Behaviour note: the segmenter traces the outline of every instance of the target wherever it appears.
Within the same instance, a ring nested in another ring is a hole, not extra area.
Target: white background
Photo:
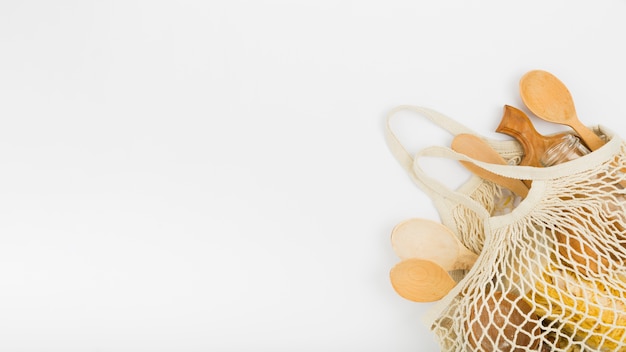
[[[441,1],[125,1],[1,1],[0,9],[0,351],[151,351],[438,351],[434,338],[419,319],[430,306],[400,299],[389,284],[388,271],[398,261],[388,241],[392,226],[412,216],[439,220],[429,199],[412,183],[386,147],[383,131],[385,113],[398,104],[412,104],[433,108],[491,138],[507,138],[494,132],[506,103],[523,109],[517,88],[520,76],[537,67],[555,73],[571,90],[580,119],[587,124],[604,124],[624,136],[626,132],[625,2],[621,0]],[[418,120],[396,127],[412,151],[431,144],[447,145],[451,137]],[[552,128],[535,120],[540,131]]]

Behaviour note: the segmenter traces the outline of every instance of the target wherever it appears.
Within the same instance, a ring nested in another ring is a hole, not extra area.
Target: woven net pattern
[[[452,201],[448,205],[448,209],[451,209],[452,217],[454,220],[454,226],[457,230],[459,239],[464,246],[475,253],[481,253],[485,239],[485,235],[483,219],[470,209],[463,204]],[[480,183],[467,195],[473,200],[479,204],[491,214],[501,211],[503,207],[511,207],[515,197],[510,191],[502,189],[502,188],[489,180],[481,179]],[[509,151],[507,155],[503,155],[508,164],[515,165],[520,162],[519,152],[515,151]]]
[[[473,268],[459,285],[457,293],[436,318],[432,327],[444,351],[626,351],[626,191],[620,183],[626,180],[626,146],[622,144],[619,153],[605,162],[586,170],[542,181],[544,190],[542,196],[524,215],[484,231],[479,227],[484,225],[462,208],[457,210],[458,224],[465,244],[481,254]],[[498,193],[487,185],[485,189],[474,194],[481,203],[490,206],[486,196]],[[490,235],[482,237],[476,234],[486,232]]]

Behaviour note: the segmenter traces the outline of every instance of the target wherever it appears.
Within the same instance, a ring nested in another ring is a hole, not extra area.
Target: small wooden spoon
[[[477,136],[470,134],[457,134],[452,142],[451,148],[456,151],[477,160],[489,163],[507,165],[506,161],[488,144]],[[466,168],[478,176],[491,181],[501,186],[510,190],[517,195],[524,198],[528,195],[528,187],[520,180],[495,174],[476,165],[470,162],[460,161]]]
[[[392,232],[391,237],[392,247],[397,255],[402,259],[418,258],[432,261],[442,267],[444,270],[449,271],[460,269],[470,269],[478,258],[478,256],[465,247],[458,239],[451,230],[442,224],[434,221],[418,218],[413,218],[404,221],[395,226]]]
[[[604,141],[599,137],[590,129],[583,124],[578,118],[572,97],[566,86],[556,77],[548,72],[540,70],[534,70],[525,74],[520,81],[520,89],[521,97],[525,105],[536,115],[540,118],[547,121],[568,126],[575,130],[581,138],[584,143],[593,151],[604,145]]]
[[[539,133],[534,127],[529,117],[522,111],[509,105],[505,105],[502,119],[496,131],[510,136],[514,138],[521,144],[524,151],[524,155],[519,165],[525,166],[542,167],[541,158],[550,147],[561,142],[566,133],[561,133],[549,136],[545,136]]]
[[[403,260],[394,266],[390,272],[390,278],[392,286],[397,293],[402,297],[409,300],[417,302],[431,302],[439,300],[445,296],[456,284],[456,283],[442,267],[432,261],[415,258],[411,258]]]

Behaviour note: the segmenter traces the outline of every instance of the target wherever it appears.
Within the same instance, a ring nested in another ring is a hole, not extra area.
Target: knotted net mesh
[[[626,148],[622,143],[619,153],[604,162],[584,170],[553,178],[533,182],[542,192],[537,201],[509,221],[493,221],[488,225],[475,220],[466,222],[474,227],[489,226],[484,232],[490,235],[471,239],[468,234],[480,232],[479,228],[469,229],[461,239],[467,246],[482,250],[478,261],[457,288],[453,297],[448,297],[449,304],[437,315],[432,327],[444,351],[626,351],[626,190],[621,183],[625,182]],[[461,209],[456,216],[467,219],[466,210]]]

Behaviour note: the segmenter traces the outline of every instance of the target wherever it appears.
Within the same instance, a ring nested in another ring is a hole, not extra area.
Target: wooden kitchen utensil
[[[390,272],[390,278],[392,286],[397,293],[402,297],[409,300],[417,302],[431,302],[439,300],[445,296],[456,284],[447,271],[437,264],[431,261],[417,258],[410,258],[401,261],[392,268]]]
[[[547,121],[560,124],[567,125],[576,131],[584,143],[592,152],[603,146],[605,142],[590,129],[580,122],[577,115],[572,97],[568,89],[560,80],[550,73],[542,70],[535,70],[527,73],[520,79],[520,92],[522,99],[527,107],[535,114],[539,117]],[[626,179],[619,182],[620,186],[626,189]],[[625,174],[626,169],[621,168],[620,171]]]
[[[498,164],[507,165],[506,161],[492,147],[479,137],[471,134],[459,134],[452,140],[451,148],[457,152],[464,154],[474,159],[493,164]],[[480,167],[470,162],[464,161],[460,161],[466,168],[478,176],[491,181],[503,187],[508,189],[520,197],[525,198],[528,193],[528,187],[520,180],[495,174]]]
[[[541,158],[550,147],[561,142],[566,133],[561,133],[549,136],[545,136],[539,133],[534,127],[529,117],[521,110],[505,104],[502,119],[496,131],[510,136],[514,138],[521,144],[525,154],[518,165],[525,166],[542,167]]]
[[[411,218],[400,223],[393,228],[391,236],[392,247],[396,254],[402,259],[418,258],[422,259],[429,260],[441,266],[444,270],[449,271],[460,269],[470,269],[477,259],[479,257],[463,245],[449,228],[440,223],[426,219],[418,218]]]
[[[555,123],[569,126],[576,131],[586,145],[593,151],[603,146],[605,142],[579,120],[577,115],[572,97],[570,92],[564,84],[556,77],[548,72],[540,70],[534,70],[525,74],[520,81],[520,91],[521,97],[524,103],[535,115],[544,120]]]

